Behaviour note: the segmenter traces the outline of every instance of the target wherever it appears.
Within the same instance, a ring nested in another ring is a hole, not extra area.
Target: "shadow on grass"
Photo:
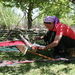
[[[26,75],[26,73],[31,72],[29,71],[33,69],[35,72],[35,69],[40,69],[38,68],[47,66],[52,65],[52,63],[48,63],[44,62],[46,63],[42,62],[36,62],[34,63],[27,63],[23,64],[16,66],[18,65],[14,66],[11,67],[11,66],[0,67],[0,73],[2,73],[4,75],[4,74],[7,75],[5,74],[16,75],[21,75],[19,74],[23,75]],[[6,55],[1,58],[4,60],[29,60],[27,59],[32,60],[33,58],[33,60],[37,59],[41,59],[41,57],[28,53],[26,55],[20,54],[22,53],[18,53],[14,52],[16,53],[10,52],[11,53],[8,52],[4,53],[6,52],[2,53],[4,52],[0,53],[1,54],[2,54]],[[42,72],[42,71],[41,70],[41,72]],[[31,75],[32,75],[32,74],[31,73]]]
[[[0,67],[0,73],[2,73],[4,75],[5,74],[6,75],[7,73],[13,75],[17,75],[21,74],[24,75],[25,73],[30,71],[31,67],[31,65],[29,64],[26,64],[22,65],[18,67],[10,67],[6,66],[4,67]]]
[[[7,74],[14,75],[27,75],[27,73],[28,73],[33,69],[35,73],[37,73],[38,73],[38,71],[36,72],[35,71],[36,69],[40,69],[40,71],[39,72],[41,72],[41,75],[47,74],[48,75],[56,75],[55,71],[54,73],[53,70],[50,69],[51,66],[55,65],[59,65],[63,64],[66,65],[70,63],[66,63],[62,61],[59,62],[42,62],[28,63],[23,64],[16,66],[18,65],[14,66],[11,67],[11,66],[0,67],[0,73],[2,73],[4,75],[9,75]],[[41,59],[42,61],[42,58],[38,56],[28,53],[26,55],[22,55],[24,54],[17,52],[19,53],[15,52],[14,53],[12,52],[8,53],[10,52],[1,52],[0,55],[4,55],[5,56],[0,56],[2,60],[36,60],[36,59],[40,60]],[[60,72],[60,71],[64,71],[65,73],[70,72],[68,71],[72,69],[68,67],[67,67],[65,68],[64,68],[58,71],[57,73],[61,73]],[[47,52],[48,53],[44,52],[39,52],[48,56],[51,56],[47,54],[50,54]],[[71,64],[75,64],[75,61],[72,61]],[[33,75],[31,72],[29,75]],[[35,74],[38,75],[39,75],[39,74]]]
[[[48,62],[46,63],[46,62],[35,62],[35,63],[26,63],[26,64],[22,64],[18,66],[13,66],[11,67],[9,66],[8,68],[6,65],[5,67],[0,67],[0,73],[2,73],[3,75],[7,75],[10,74],[10,75],[27,75],[27,73],[29,73],[29,75],[33,75],[33,73],[30,72],[31,70],[34,70],[35,73],[37,73],[40,72],[40,74],[34,74],[34,75],[40,75],[41,74],[41,75],[57,75],[58,73],[62,72],[62,71],[66,73],[68,73],[72,69],[68,67],[65,67],[65,68],[59,69],[59,71],[57,73],[55,72],[50,67],[54,65],[60,65],[60,64],[65,64],[60,62],[52,62],[50,63]],[[39,69],[39,71],[36,71],[37,69]],[[33,71],[32,72],[33,72]],[[30,73],[29,72],[30,72]]]

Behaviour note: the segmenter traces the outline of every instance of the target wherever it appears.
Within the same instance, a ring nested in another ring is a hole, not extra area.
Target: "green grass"
[[[39,62],[31,63],[19,64],[15,66],[10,66],[0,67],[0,75],[75,75],[75,61],[70,62],[72,63],[66,63],[61,61],[59,62]],[[30,60],[35,59],[43,59],[41,57],[27,53],[26,55],[21,54],[23,53],[15,52],[9,52],[11,53],[7,52],[0,52],[0,59],[3,60],[23,60],[32,59]]]
[[[14,67],[0,67],[0,75],[2,74],[3,75],[74,75],[75,73],[75,65],[71,63],[70,64],[66,64],[62,63],[64,64],[58,63],[30,63],[32,64],[27,63],[29,64],[24,64]]]
[[[42,62],[28,63],[18,65],[14,66],[10,67],[12,66],[8,67],[6,66],[4,67],[0,67],[0,75],[75,75],[75,62],[73,61],[70,63],[65,63],[61,61],[62,62]],[[31,59],[36,59],[40,58],[40,57],[30,54],[31,55],[27,54],[25,56],[20,53],[9,53],[1,52],[0,54],[0,58],[4,60],[14,60],[12,59],[17,60],[22,60],[29,59],[31,56]]]

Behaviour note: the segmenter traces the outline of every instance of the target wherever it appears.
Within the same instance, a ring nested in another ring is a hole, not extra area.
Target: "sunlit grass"
[[[8,66],[2,67],[0,67],[0,75],[74,75],[75,73],[75,62],[72,61],[71,63],[67,63],[60,61],[62,62],[36,62],[32,63],[18,64],[16,66],[12,66],[11,68],[11,66],[7,67]],[[13,53],[13,54],[11,53],[4,53],[5,56],[9,55],[9,57],[1,57],[0,55],[1,58],[5,60],[5,59],[9,60],[13,59],[12,60],[14,59],[19,60],[24,59],[22,60],[27,59],[29,58],[25,57],[29,55],[29,54],[24,56],[25,55],[23,55],[19,53]],[[33,58],[37,59],[37,56],[31,55],[30,54],[32,60],[33,59],[35,59]],[[11,54],[14,56],[12,57],[11,58]],[[0,53],[0,54],[4,54],[2,53]],[[18,57],[15,56],[18,55]]]

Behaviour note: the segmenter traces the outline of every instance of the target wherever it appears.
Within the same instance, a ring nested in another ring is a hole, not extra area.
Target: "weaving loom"
[[[0,42],[0,47],[14,46],[16,46],[16,48],[18,48],[17,52],[18,50],[24,54],[26,54],[26,52],[28,52],[32,54],[37,55],[44,58],[49,60],[52,61],[62,61],[60,60],[68,61],[68,59],[64,58],[59,58],[57,59],[46,56],[33,51],[31,50],[33,49],[29,49],[34,45],[35,46],[42,46],[38,44],[33,44],[24,38],[23,35],[19,34],[19,35],[21,39],[22,40],[10,41],[6,41]],[[0,66],[10,66],[8,65],[12,66],[16,64],[25,63],[31,63],[36,61],[34,60],[30,60],[32,61],[27,60],[25,61],[2,61],[0,64]],[[41,60],[41,61],[45,62],[42,60]],[[44,47],[43,45],[42,47]],[[37,60],[37,62],[38,62],[38,61]]]

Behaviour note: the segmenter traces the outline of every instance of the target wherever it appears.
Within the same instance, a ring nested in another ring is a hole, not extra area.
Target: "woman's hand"
[[[33,39],[35,40],[40,40],[44,38],[44,36],[38,36]]]
[[[32,50],[35,50],[36,49],[37,51],[38,47],[39,46],[32,46]]]
[[[45,50],[45,47],[38,47],[39,50]]]
[[[32,46],[32,49],[35,50],[35,49],[40,50],[47,50],[46,47],[34,46]]]

